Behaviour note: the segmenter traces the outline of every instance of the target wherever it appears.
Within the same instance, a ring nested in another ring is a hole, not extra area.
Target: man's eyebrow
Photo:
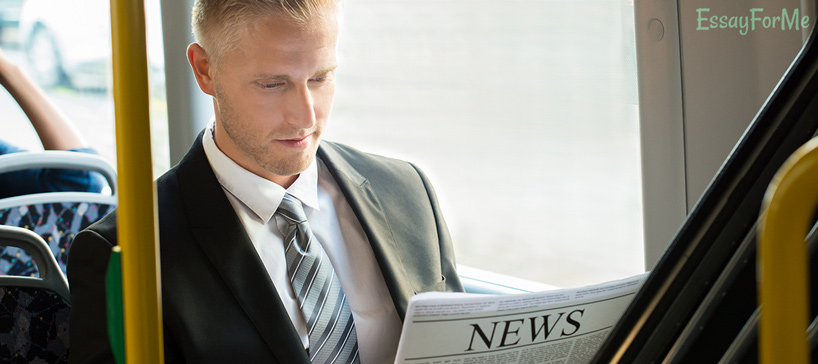
[[[260,73],[253,76],[256,79],[275,80],[288,81],[291,79],[289,75],[278,74],[280,75],[264,73]],[[314,76],[321,75],[331,72],[337,69],[338,65],[337,64],[322,69],[314,73]]]
[[[263,73],[260,73],[255,75],[254,76],[255,79],[274,80],[288,81],[291,78],[287,75],[279,75]]]
[[[331,66],[330,66],[316,72],[314,75],[322,75],[333,71],[337,69],[339,65],[335,64]]]

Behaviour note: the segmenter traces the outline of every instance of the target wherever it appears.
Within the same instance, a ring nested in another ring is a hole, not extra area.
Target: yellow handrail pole
[[[115,105],[119,196],[118,215],[118,239],[122,252],[122,280],[126,362],[131,364],[164,363],[159,272],[155,209],[156,201],[152,174],[150,144],[149,101],[145,31],[144,5],[142,0],[111,0],[114,88],[113,92]]]
[[[759,296],[762,309],[759,328],[760,348],[760,364],[782,363],[795,364],[805,364],[809,362],[809,350],[807,340],[807,327],[809,318],[808,273],[808,254],[805,238],[809,231],[812,216],[818,203],[818,139],[813,139],[794,152],[779,170],[767,190],[762,207],[762,219],[759,229],[758,273]]]

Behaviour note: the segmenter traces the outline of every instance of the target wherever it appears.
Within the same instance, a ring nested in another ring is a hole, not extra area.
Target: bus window
[[[643,272],[639,143],[632,3],[619,0],[586,2],[568,1],[399,1],[359,0],[345,2],[336,101],[325,138],[344,142],[364,150],[415,162],[432,178],[453,238],[459,264],[559,286],[578,286],[623,277]]]
[[[325,138],[347,143],[360,149],[416,162],[433,180],[455,244],[459,264],[558,286],[583,285],[633,275],[643,271],[640,165],[632,1],[622,0],[579,2],[569,0],[496,2],[439,0],[434,2],[346,0],[339,49],[340,63],[336,101]],[[102,85],[80,85],[71,68],[56,82],[40,81],[103,156],[115,161],[113,107],[110,92],[110,49],[104,62],[94,65],[105,69]],[[77,36],[68,40],[74,48],[109,41],[107,0],[86,0],[87,6],[55,0],[26,0],[22,7],[17,34],[36,27],[23,24],[38,3],[42,14],[62,9],[60,21],[74,24],[81,18],[85,24],[58,34]],[[169,168],[166,113],[164,86],[158,0],[146,0],[150,70],[152,115],[153,155],[156,175]],[[1,35],[3,49],[25,64],[27,40]],[[12,124],[15,140],[25,141],[32,150],[37,143],[33,133],[22,118]],[[106,27],[93,42],[80,31],[89,26]],[[56,58],[35,67],[69,66]]]
[[[114,119],[113,113],[111,57],[110,6],[108,0],[84,0],[80,2],[52,0],[0,0],[0,47],[6,56],[23,69],[48,95],[51,100],[66,114],[86,140],[100,155],[116,163]],[[151,101],[151,108],[155,169],[161,171],[168,169],[166,111],[160,14],[158,0],[147,0],[146,5]],[[23,113],[10,97],[0,97],[3,110],[8,110],[5,120],[3,139],[27,150],[42,150],[39,139]]]

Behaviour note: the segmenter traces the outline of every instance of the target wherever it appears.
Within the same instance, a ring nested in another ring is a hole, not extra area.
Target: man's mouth
[[[310,136],[313,134],[309,134],[302,137],[298,137],[287,139],[282,139],[278,141],[288,148],[302,149],[308,147],[310,143]]]

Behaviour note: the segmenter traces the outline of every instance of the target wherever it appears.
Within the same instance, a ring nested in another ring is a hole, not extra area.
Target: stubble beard
[[[287,155],[281,152],[276,153],[273,146],[276,136],[271,134],[264,137],[255,136],[252,131],[247,128],[243,128],[240,122],[240,116],[236,112],[228,97],[222,92],[220,88],[216,87],[215,97],[218,105],[220,121],[224,131],[240,151],[255,162],[259,166],[268,172],[278,176],[291,176],[299,174],[308,168],[314,157],[318,141],[314,141],[313,145],[307,150]],[[295,135],[296,130],[289,134],[279,130],[283,137]],[[321,130],[317,130],[308,138],[313,138],[313,135],[320,135]]]

